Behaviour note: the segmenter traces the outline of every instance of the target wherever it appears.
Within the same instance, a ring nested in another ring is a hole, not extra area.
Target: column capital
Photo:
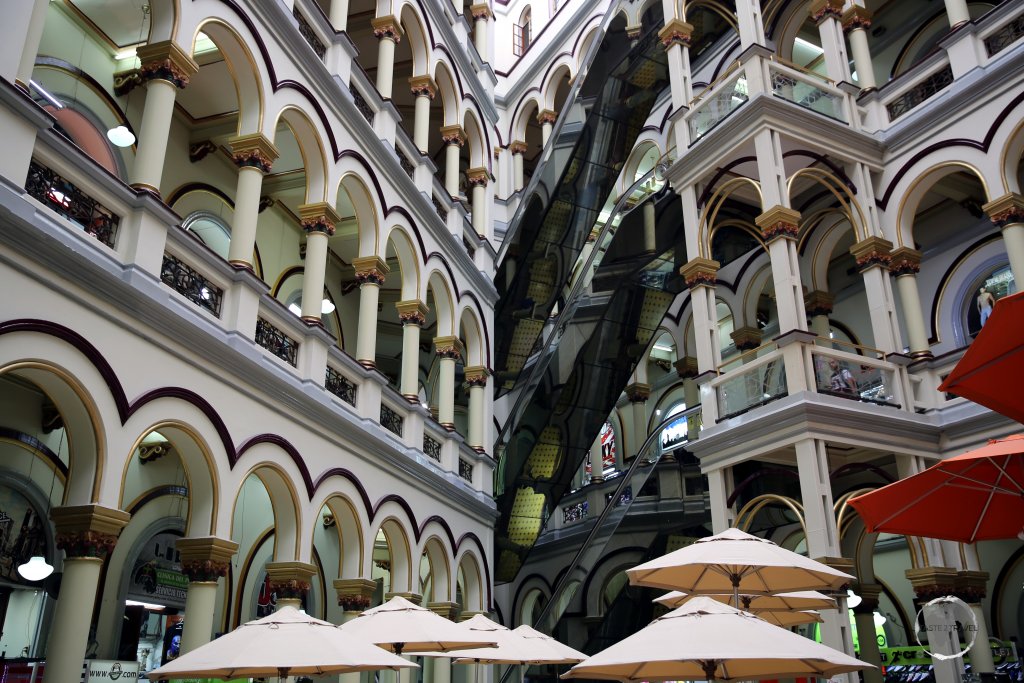
[[[517,154],[524,155],[528,149],[528,144],[524,141],[517,140],[510,143],[508,147],[509,151],[513,154]]]
[[[353,259],[352,265],[355,270],[355,278],[360,285],[367,284],[374,284],[382,287],[389,272],[389,268],[384,260],[374,254],[374,256],[360,257]]]
[[[838,571],[840,571],[850,575],[856,577],[855,566],[854,559],[842,557],[824,556],[812,559]],[[846,592],[846,585],[837,591],[845,598]]]
[[[337,594],[338,605],[346,612],[362,612],[371,606],[372,598],[377,586],[375,581],[368,579],[334,579],[333,584]]]
[[[456,124],[441,127],[440,130],[444,144],[449,145],[455,145],[461,147],[465,145],[467,138],[464,130],[460,125]]]
[[[861,602],[855,607],[851,608],[855,614],[872,614],[878,609],[879,601],[883,588],[880,584],[862,583],[857,584],[853,587],[854,593],[861,598]]]
[[[425,324],[426,314],[430,311],[423,302],[417,299],[402,301],[396,302],[395,306],[399,316],[400,323],[403,325],[412,325],[421,326]]]
[[[693,25],[678,18],[673,18],[659,31],[658,36],[664,47],[667,49],[677,44],[690,48],[692,36],[694,29]]]
[[[808,315],[812,317],[822,315],[827,316],[832,313],[834,305],[834,296],[826,291],[816,290],[807,293],[805,296],[805,308]]]
[[[470,366],[464,368],[465,383],[471,387],[485,387],[489,376],[491,374],[489,369],[483,366]]]
[[[651,390],[651,385],[644,383],[631,383],[625,388],[625,392],[629,401],[632,403],[644,403],[650,398]]]
[[[140,72],[143,80],[165,80],[179,88],[187,87],[190,77],[198,73],[199,67],[197,63],[173,41],[168,40],[144,45],[137,49],[137,55],[140,61]]]
[[[296,561],[268,562],[266,569],[269,578],[272,591],[276,593],[279,599],[301,599],[306,591],[310,590],[312,577],[316,574],[316,568],[312,564]]]
[[[744,351],[756,348],[761,345],[762,334],[760,330],[756,328],[748,326],[744,326],[733,331],[730,335],[737,349],[741,351]]]
[[[679,272],[688,288],[693,289],[697,287],[704,286],[714,287],[717,282],[717,272],[720,267],[720,263],[714,260],[700,257],[692,259],[680,268]]]
[[[922,567],[924,568],[909,569],[905,571],[905,576],[910,580],[917,599],[922,600],[929,600],[939,597],[955,594],[957,570],[946,567]]]
[[[892,251],[889,267],[890,273],[897,277],[904,275],[908,275],[917,274],[920,270],[920,266],[922,258],[922,253],[914,249],[906,247],[900,247]]]
[[[221,577],[226,576],[230,565],[231,559],[239,549],[236,542],[211,536],[207,537],[179,539],[175,544],[181,558],[182,571],[188,577],[190,582],[215,582]]]
[[[1008,193],[985,204],[982,208],[996,227],[1003,228],[1011,224],[1024,223],[1024,196],[1016,193]]]
[[[384,598],[385,602],[396,596],[401,597],[418,606],[422,603],[422,595],[410,592],[390,592],[384,594]]]
[[[307,233],[323,233],[329,237],[335,235],[335,226],[342,220],[332,205],[326,202],[319,202],[315,203],[299,205],[298,209],[301,227]]]
[[[232,160],[238,167],[243,168],[249,167],[256,168],[264,173],[269,173],[273,163],[279,156],[279,152],[272,142],[261,133],[230,137],[228,143],[231,153]]]
[[[462,622],[467,621],[475,616],[479,615],[488,616],[488,613],[483,611],[459,611],[458,622]]]
[[[990,577],[989,573],[984,571],[965,570],[963,571],[958,571],[955,582],[955,596],[968,603],[973,604],[979,603],[986,597],[987,589],[987,584]]]
[[[841,20],[844,31],[848,32],[859,29],[864,30],[870,28],[872,21],[873,13],[865,7],[857,5],[853,5],[842,14]]]
[[[557,120],[558,114],[555,110],[546,109],[539,112],[536,117],[537,122],[540,126],[546,123],[554,124]]]
[[[426,607],[440,616],[449,620],[456,621],[461,609],[460,603],[452,602],[427,602]]]
[[[687,356],[677,360],[674,364],[679,378],[684,379],[690,379],[694,378],[699,374],[697,357]]]
[[[374,36],[380,39],[389,39],[396,43],[400,42],[402,36],[402,32],[399,20],[393,14],[380,17],[376,17],[371,20],[371,24]]]
[[[872,236],[854,244],[850,249],[850,253],[854,256],[858,267],[862,272],[870,268],[879,266],[887,269],[892,260],[891,253],[893,246],[892,242],[876,236]]]
[[[625,29],[627,38],[631,40],[635,40],[639,38],[642,32],[642,27],[641,23],[636,25],[628,26]]]
[[[796,239],[799,233],[800,212],[777,204],[755,218],[756,225],[760,228],[765,241],[770,242],[778,238]]]
[[[431,101],[435,98],[437,90],[437,86],[433,79],[428,75],[422,75],[409,78],[410,90],[415,97],[422,96],[428,97]]]
[[[458,360],[464,357],[464,347],[460,339],[454,336],[442,336],[433,338],[435,349],[438,356],[443,359],[451,359]]]
[[[818,23],[830,17],[841,20],[843,15],[843,10],[844,0],[813,0],[809,8],[809,13],[812,20]]]
[[[492,17],[493,13],[488,3],[486,2],[473,4],[470,8],[471,15],[474,20],[486,20]]]
[[[54,524],[56,532],[56,545],[58,549],[63,550],[68,558],[95,558],[104,561],[116,544],[119,535],[132,516],[122,510],[107,508],[94,504],[75,506],[64,506],[51,509],[50,518]]]
[[[469,186],[477,186],[479,185],[486,186],[488,183],[490,175],[486,168],[480,167],[467,169],[467,182]]]

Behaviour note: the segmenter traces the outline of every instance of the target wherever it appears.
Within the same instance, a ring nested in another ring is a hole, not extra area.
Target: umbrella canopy
[[[762,611],[753,614],[756,617],[776,626],[787,628],[794,626],[813,623],[822,623],[824,619],[815,611]]]
[[[192,651],[149,673],[148,678],[152,681],[173,679],[210,678],[232,679],[256,676],[315,675],[345,673],[388,668],[393,669],[417,666],[379,648],[364,639],[342,632],[337,626],[308,616],[292,607],[284,607],[269,616],[243,624],[233,631]]]
[[[573,667],[563,678],[605,679],[626,681],[707,680],[749,680],[812,676],[827,678],[839,674],[867,668],[871,665],[764,621],[707,597],[699,597],[656,620],[640,631]]]
[[[751,613],[757,614],[763,611],[771,612],[805,610],[836,609],[837,605],[835,599],[816,591],[797,591],[766,596],[748,595],[740,595],[740,608]],[[674,609],[681,606],[696,596],[677,591],[671,591],[653,601]],[[733,594],[708,595],[719,602],[727,603],[733,600]]]
[[[573,664],[583,661],[588,656],[526,625],[522,625],[513,630],[506,630],[493,633],[497,641],[497,647],[465,650],[453,654],[457,655],[456,663],[515,664],[526,665],[561,664]]]
[[[872,492],[851,499],[850,504],[857,510],[869,531],[922,536],[971,543],[981,540],[1013,538],[1022,532],[1024,521],[1024,435],[1014,435],[1003,439],[990,441],[985,447],[944,460],[921,472]]]
[[[367,610],[343,625],[340,629],[398,654],[455,650],[496,645],[491,633],[466,629],[446,619],[399,596],[395,596],[387,602],[377,607]]]
[[[997,301],[991,315],[953,371],[939,387],[939,391],[947,391],[985,406],[1018,422],[1024,422],[1024,395],[1020,391],[1019,378],[1024,377],[1024,330],[1020,323],[1024,316],[1024,291]]]
[[[770,595],[774,593],[821,589],[835,590],[854,580],[853,576],[783,548],[770,541],[731,528],[721,533],[698,540],[692,544],[626,571],[631,583],[636,585],[678,590],[688,593],[703,595],[733,593],[738,603],[737,593],[752,595]]]

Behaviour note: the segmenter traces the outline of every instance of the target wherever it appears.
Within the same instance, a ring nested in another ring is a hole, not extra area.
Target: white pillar
[[[232,159],[239,168],[235,197],[234,214],[228,258],[229,262],[252,270],[254,249],[256,242],[258,218],[263,176],[270,171],[272,164],[278,156],[278,152],[270,140],[260,134],[253,134],[230,138],[229,143],[232,153]]]
[[[931,353],[927,330],[916,280],[916,276],[920,269],[921,252],[905,247],[900,247],[893,251],[890,272],[895,278],[901,300],[903,316],[906,327],[911,357],[931,357]]]
[[[336,32],[347,31],[347,24],[349,4],[348,0],[331,0],[330,7],[329,19],[332,26]]]
[[[643,208],[643,212],[644,230],[643,234],[644,244],[644,251],[650,254],[656,252],[656,217],[654,200],[652,199],[644,203]]]
[[[895,311],[895,305],[888,268],[891,262],[892,243],[878,237],[869,237],[851,247],[850,252],[854,256],[863,278],[874,340],[874,347],[886,353],[902,352],[903,346]]]
[[[525,184],[524,173],[524,156],[527,149],[526,143],[521,141],[515,141],[509,145],[509,149],[512,154],[513,172],[513,190],[517,192],[522,190]]]
[[[489,178],[488,171],[484,168],[474,168],[467,171],[467,181],[471,188],[471,210],[472,224],[478,236],[487,238],[488,234],[486,215],[486,189]]]
[[[736,12],[741,44],[741,52],[754,44],[765,44],[764,24],[762,19],[760,6],[761,0],[736,0]]]
[[[872,57],[868,41],[867,29],[871,26],[872,13],[864,7],[857,5],[853,5],[843,14],[843,27],[847,34],[857,76],[857,81],[861,89],[873,89],[877,87]]]
[[[430,107],[436,93],[436,86],[430,76],[418,76],[410,79],[410,87],[415,99],[414,112],[414,144],[421,153],[427,154],[429,146],[429,129]]]
[[[1016,193],[1010,193],[985,204],[983,209],[989,216],[995,226],[1001,229],[1010,267],[1014,277],[1018,291],[1024,291],[1024,196]]]
[[[795,330],[807,330],[804,297],[800,280],[799,259],[796,247],[796,240],[799,230],[800,213],[781,206],[776,206],[767,210],[755,219],[768,246],[775,292],[780,334]]]
[[[625,392],[631,404],[633,441],[629,449],[629,456],[641,455],[640,450],[648,436],[647,429],[647,418],[646,403],[650,396],[651,388],[649,384],[638,382],[634,382],[626,387]]]
[[[216,581],[189,581],[186,595],[184,624],[180,644],[180,654],[185,654],[198,647],[209,642],[212,636],[214,614],[218,585]]]
[[[4,19],[0,34],[0,77],[14,82],[27,92],[46,21],[47,8],[50,4],[49,0],[22,0],[21,2],[9,3],[4,9]]]
[[[810,329],[816,336],[829,339],[831,331],[829,317],[833,311],[834,299],[832,295],[825,291],[817,290],[808,293],[805,299],[805,310],[811,320]]]
[[[695,333],[695,346],[698,374],[714,371],[720,362],[720,348],[717,321],[717,302],[715,296],[715,288],[717,272],[719,265],[718,261],[702,258],[694,258],[679,270],[691,292],[691,303]]]
[[[401,29],[398,19],[390,15],[373,19],[371,23],[375,37],[379,39],[378,48],[378,59],[376,75],[376,88],[383,99],[391,99],[392,95],[394,70],[394,58],[396,45],[401,39]]]
[[[538,113],[537,118],[538,123],[541,125],[542,133],[542,147],[546,147],[558,115],[554,110],[544,110]]]
[[[835,82],[849,81],[851,77],[849,71],[848,60],[841,22],[842,14],[843,0],[819,0],[811,5],[811,17],[817,23],[821,45],[826,66],[826,75]]]
[[[451,336],[434,338],[436,352],[439,359],[438,398],[438,422],[449,431],[455,431],[454,415],[455,373],[456,361],[462,358],[462,345],[458,338]]]
[[[403,329],[403,344],[401,368],[400,391],[404,398],[411,403],[419,403],[419,384],[418,379],[420,354],[419,345],[421,327],[425,322],[425,307],[419,300],[399,301],[396,306]]]
[[[474,45],[482,61],[489,62],[488,39],[489,19],[491,15],[491,11],[487,2],[482,2],[471,6],[471,13],[474,23]]]
[[[134,187],[150,191],[158,195],[162,174],[177,90],[186,87],[191,76],[198,72],[198,65],[172,41],[165,41],[146,45],[138,49],[142,75],[146,83],[146,97],[134,163],[131,175],[131,183]]]
[[[970,16],[966,0],[944,0],[949,23],[950,27],[956,27],[962,24],[970,21]]]
[[[301,225],[307,236],[306,251],[303,276],[303,287],[301,303],[301,317],[305,320],[317,323],[321,321],[328,250],[328,241],[335,231],[335,224],[341,220],[331,205],[325,202],[298,206]]]
[[[386,263],[376,256],[353,258],[356,279],[360,286],[360,294],[356,349],[356,360],[366,368],[376,368],[376,340],[379,292],[385,281],[388,270]]]
[[[735,509],[727,504],[733,489],[733,475],[731,467],[723,467],[707,471],[709,494],[709,503],[713,533],[718,534],[733,526],[735,518]]]
[[[485,366],[465,367],[465,380],[469,387],[469,408],[467,445],[479,452],[485,452],[484,436],[485,432],[485,404],[487,380],[489,373]]]
[[[467,137],[459,125],[444,126],[441,130],[443,143],[445,144],[445,188],[453,198],[459,197],[459,169],[461,148],[465,143]]]
[[[603,468],[603,447],[600,434],[591,446],[589,458],[591,469],[591,483],[599,483],[604,481]]]

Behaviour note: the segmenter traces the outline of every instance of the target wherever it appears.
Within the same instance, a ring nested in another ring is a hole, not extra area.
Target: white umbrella
[[[221,637],[197,648],[148,674],[150,681],[177,679],[202,678],[228,679],[265,676],[320,675],[412,667],[417,666],[356,636],[343,632],[333,624],[310,617],[292,607],[284,607],[267,617],[246,623]]]
[[[384,604],[367,610],[341,626],[342,630],[396,653],[417,654],[422,652],[455,650],[494,645],[496,640],[489,633],[475,632],[465,629],[427,609],[418,606],[398,595]]]
[[[837,605],[835,599],[816,591],[797,591],[766,596],[741,594],[739,607],[744,610],[756,614],[763,611],[777,612],[782,611],[836,609]],[[653,601],[673,609],[681,606],[696,596],[678,591],[671,591]],[[712,595],[706,596],[725,603],[731,602],[734,596],[730,594]]]
[[[604,679],[627,681],[724,680],[752,680],[815,676],[823,678],[872,667],[868,664],[709,598],[699,597],[656,620],[640,631],[573,667],[562,678]]]
[[[480,663],[495,664],[539,665],[548,664],[575,664],[585,659],[586,655],[526,625],[522,625],[513,630],[494,623],[482,615],[478,615],[464,623],[468,626],[477,620],[485,621],[498,628],[493,629],[481,628],[496,641],[496,646],[488,648],[476,648],[450,653],[457,663],[466,664]]]
[[[739,594],[762,595],[805,590],[835,590],[853,581],[855,577],[783,548],[770,541],[731,528],[719,534],[701,539],[692,544],[626,571],[631,583],[635,585],[661,588],[702,595],[733,593],[735,605],[739,606]]]

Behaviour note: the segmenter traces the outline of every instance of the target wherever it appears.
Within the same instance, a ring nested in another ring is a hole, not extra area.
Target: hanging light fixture
[[[325,315],[333,313],[336,307],[334,303],[330,299],[325,297],[322,301],[321,313]]]
[[[129,147],[136,142],[136,137],[129,128],[122,124],[109,129],[106,134],[109,141],[116,146],[124,148]]]
[[[28,562],[22,564],[17,567],[19,575],[26,580],[32,582],[40,581],[50,576],[54,572],[54,567],[48,563],[44,557],[40,555],[35,555],[30,558]],[[56,468],[53,466],[53,475],[51,481],[51,486],[49,494],[47,498],[47,517],[48,517],[52,499],[52,495],[56,477]],[[66,432],[66,427],[63,427],[60,441],[58,445],[57,456],[59,459]],[[35,459],[34,455],[30,464],[29,479],[31,482],[32,469]]]

